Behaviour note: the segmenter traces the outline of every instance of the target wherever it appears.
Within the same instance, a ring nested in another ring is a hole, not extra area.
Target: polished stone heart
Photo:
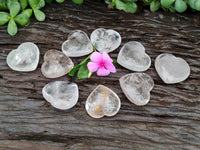
[[[70,83],[66,81],[53,81],[55,82],[51,82],[44,86],[44,88],[42,90],[43,97],[54,107],[58,109],[65,110],[69,109],[76,105],[77,102],[79,97],[79,93],[77,84],[73,83]]]
[[[140,43],[135,41],[131,41],[131,42],[126,43],[121,49],[118,55],[117,62],[122,66],[130,70],[135,71],[143,71],[147,70],[150,66],[151,64],[151,60],[149,56],[145,53],[145,49],[143,45]]]
[[[85,107],[87,112],[91,117],[96,118],[101,118],[104,116],[113,116],[117,114],[120,108],[121,104],[121,102],[119,98],[116,93],[115,93],[110,89],[105,86],[101,85],[98,85],[87,98]]]
[[[133,103],[140,106],[145,105],[149,102],[150,98],[150,92],[153,88],[154,86],[154,82],[152,78],[148,75],[144,73],[132,73],[123,76],[119,79],[120,85],[122,90],[128,99]]]
[[[158,74],[165,83],[170,84],[178,83],[187,79],[190,74],[190,68],[188,64],[184,59],[177,57],[174,56],[174,55],[166,53],[165,53],[158,55],[155,61],[155,67]]]
[[[90,37],[92,44],[98,51],[102,52],[106,52],[108,53],[113,51],[119,47],[121,43],[121,37],[119,33],[117,31],[110,29],[107,30],[102,28],[97,28],[99,29],[94,30],[91,35]]]
[[[60,51],[54,50],[50,50],[46,52],[44,56],[44,63],[42,64],[41,71],[44,76],[48,78],[55,78],[60,77],[68,73],[74,66],[74,65],[71,59],[63,53]]]
[[[93,47],[89,38],[86,33],[80,30],[74,30],[76,31],[72,31],[68,36],[68,40],[63,43],[62,46],[62,50],[64,54],[70,57],[78,57],[90,54],[92,51],[93,53]]]
[[[7,59],[7,63],[9,67],[13,70],[17,71],[21,71],[26,72],[33,71],[37,68],[39,60],[39,54],[40,56],[39,48],[34,43],[28,42],[24,42],[26,43],[22,43],[17,49],[13,50],[8,54]]]

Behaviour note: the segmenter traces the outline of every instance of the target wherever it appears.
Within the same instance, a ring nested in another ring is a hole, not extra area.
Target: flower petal
[[[90,57],[91,61],[96,62],[98,62],[102,61],[103,56],[102,55],[100,52],[93,52],[91,56]]]
[[[117,72],[116,71],[116,70],[115,66],[111,63],[105,63],[105,65],[106,69],[113,73]]]
[[[103,61],[108,63],[112,63],[113,61],[108,54],[109,53],[103,52],[102,56],[103,54]]]
[[[100,76],[106,76],[110,74],[110,71],[104,68],[105,67],[100,67],[97,72],[97,75]]]
[[[88,69],[90,72],[94,72],[97,71],[97,70],[99,67],[98,63],[90,62],[87,64]]]

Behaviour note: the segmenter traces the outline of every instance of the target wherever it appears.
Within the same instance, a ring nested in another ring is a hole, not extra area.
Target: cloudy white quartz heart
[[[93,53],[93,47],[89,38],[86,33],[80,30],[76,30],[72,31],[68,36],[68,38],[62,45],[62,50],[64,54],[70,57],[78,57],[90,54],[92,51]]]
[[[181,82],[185,80],[189,77],[190,73],[190,68],[187,62],[183,59],[179,57],[175,57],[174,55],[166,53],[163,53],[156,57],[155,63],[155,67],[158,74],[164,82],[168,84],[172,84]]]
[[[120,34],[116,31],[112,29],[109,29],[107,30],[103,28],[99,28],[95,30],[94,30],[91,35],[90,37],[92,44],[98,51],[102,52],[106,52],[108,53],[113,51],[119,47],[121,43],[121,38]]]
[[[51,82],[44,86],[43,90],[42,91],[43,96],[47,101],[51,103],[52,106],[58,109],[66,110],[72,108],[77,103],[79,95],[78,87],[76,83],[70,83],[66,81],[53,81],[55,82]]]
[[[149,56],[145,53],[145,49],[143,45],[140,43],[135,41],[131,41],[131,42],[126,43],[121,49],[118,55],[117,62],[122,66],[130,70],[135,71],[144,71],[148,69],[149,68],[151,64],[151,60]]]
[[[8,54],[7,59],[7,63],[10,68],[16,71],[21,71],[26,72],[33,71],[37,68],[39,60],[39,54],[40,56],[39,48],[34,43],[28,42],[24,42],[26,43],[22,43],[17,49],[13,50]]]
[[[46,52],[44,56],[44,63],[42,64],[41,71],[44,76],[48,78],[55,78],[60,77],[68,73],[74,66],[74,65],[71,59],[63,53],[60,51],[54,50],[50,50]]]

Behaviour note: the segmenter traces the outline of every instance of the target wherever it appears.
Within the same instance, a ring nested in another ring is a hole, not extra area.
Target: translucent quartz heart
[[[7,63],[9,67],[13,70],[17,71],[21,71],[25,72],[34,71],[37,67],[39,60],[39,56],[40,54],[39,49],[35,44],[30,42],[25,42],[27,43],[22,43],[17,49],[13,50],[8,54],[7,59]]]
[[[126,43],[121,49],[118,55],[117,62],[122,66],[133,71],[143,71],[147,70],[150,66],[151,64],[151,60],[149,56],[145,53],[145,49],[143,45],[140,43],[135,41],[131,41],[131,42]]]
[[[102,52],[106,52],[108,53],[113,51],[119,47],[121,43],[121,37],[119,33],[114,30],[110,29],[107,30],[102,28],[97,28],[99,29],[94,30],[91,35],[90,37],[92,44],[98,51]]]
[[[188,77],[190,74],[190,68],[188,64],[184,59],[177,57],[174,56],[174,55],[166,53],[165,53],[158,55],[155,61],[155,67],[158,74],[164,82],[168,84],[172,84],[177,83],[183,81],[188,78]]]
[[[113,116],[117,114],[120,108],[121,104],[121,102],[119,98],[116,93],[115,93],[110,89],[102,85],[98,85],[92,92],[88,97],[86,103],[85,108],[86,106],[86,110],[89,115],[94,118],[100,118],[104,116]]]
[[[149,102],[150,98],[150,92],[153,88],[154,86],[154,82],[152,78],[148,75],[144,73],[132,73],[123,76],[119,79],[120,85],[122,89],[122,90],[128,99],[133,103],[140,106],[143,105],[145,105]]]
[[[55,82],[51,82],[44,86],[43,90],[42,91],[43,97],[49,102],[50,102],[52,106],[58,109],[66,110],[72,108],[77,103],[79,95],[78,87],[77,84],[73,83],[70,83],[66,81],[53,81]]]
[[[59,51],[55,50],[50,50],[46,52],[44,56],[44,62],[41,68],[41,71],[44,76],[48,78],[55,78],[60,77],[68,73],[74,66],[74,65],[70,58],[63,53]]]
[[[63,43],[62,46],[62,50],[64,54],[70,57],[78,57],[90,54],[92,51],[93,53],[93,47],[89,38],[86,33],[80,30],[74,30],[76,31],[72,31],[68,36],[68,40]]]

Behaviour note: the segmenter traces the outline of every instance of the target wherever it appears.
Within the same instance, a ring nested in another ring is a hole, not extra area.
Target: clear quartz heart
[[[118,55],[117,62],[122,66],[130,70],[135,71],[143,71],[147,70],[150,66],[151,64],[151,60],[149,56],[145,53],[145,49],[143,45],[140,43],[135,41],[131,41],[131,42],[126,43],[121,49]]]
[[[175,57],[174,55],[168,53],[164,53],[157,56],[157,57],[155,61],[155,67],[158,74],[164,82],[168,84],[172,84],[181,82],[185,80],[189,77],[190,73],[190,68],[187,62],[183,59],[179,57]]]
[[[66,81],[53,81],[55,82],[51,82],[44,86],[43,90],[42,91],[43,97],[54,107],[58,109],[65,110],[69,109],[76,105],[77,101],[78,101],[79,93],[77,84],[73,83],[70,83]]]
[[[91,35],[90,37],[92,44],[98,51],[102,52],[106,52],[108,53],[113,51],[119,47],[121,43],[121,37],[119,33],[117,31],[110,29],[107,30],[103,28],[99,28],[95,30],[94,30]]]
[[[86,105],[85,105],[87,113],[92,117],[95,118],[101,118],[104,116],[113,116],[117,114],[121,106],[121,102],[119,98],[116,93],[115,93],[110,89],[105,86],[101,85],[98,85],[92,92],[88,97],[86,101]]]
[[[154,86],[154,82],[152,78],[148,75],[144,73],[133,73],[129,74],[122,76],[119,80],[121,88],[127,98],[133,103],[139,106],[145,105],[149,102],[150,98],[150,92],[153,88]]]
[[[9,67],[13,70],[17,71],[21,71],[26,72],[33,71],[37,68],[39,60],[39,54],[40,56],[39,48],[34,43],[28,42],[24,42],[26,43],[22,43],[17,49],[13,50],[8,54],[7,59],[7,63]]]
[[[46,52],[44,56],[44,63],[42,64],[41,71],[44,76],[48,78],[55,78],[60,77],[68,73],[74,66],[74,65],[71,59],[63,53],[60,51],[54,50],[50,50]]]
[[[68,36],[68,40],[65,41],[62,45],[62,50],[64,54],[70,57],[78,57],[90,54],[92,51],[93,53],[93,47],[89,38],[86,33],[80,30],[75,30],[71,32]]]

